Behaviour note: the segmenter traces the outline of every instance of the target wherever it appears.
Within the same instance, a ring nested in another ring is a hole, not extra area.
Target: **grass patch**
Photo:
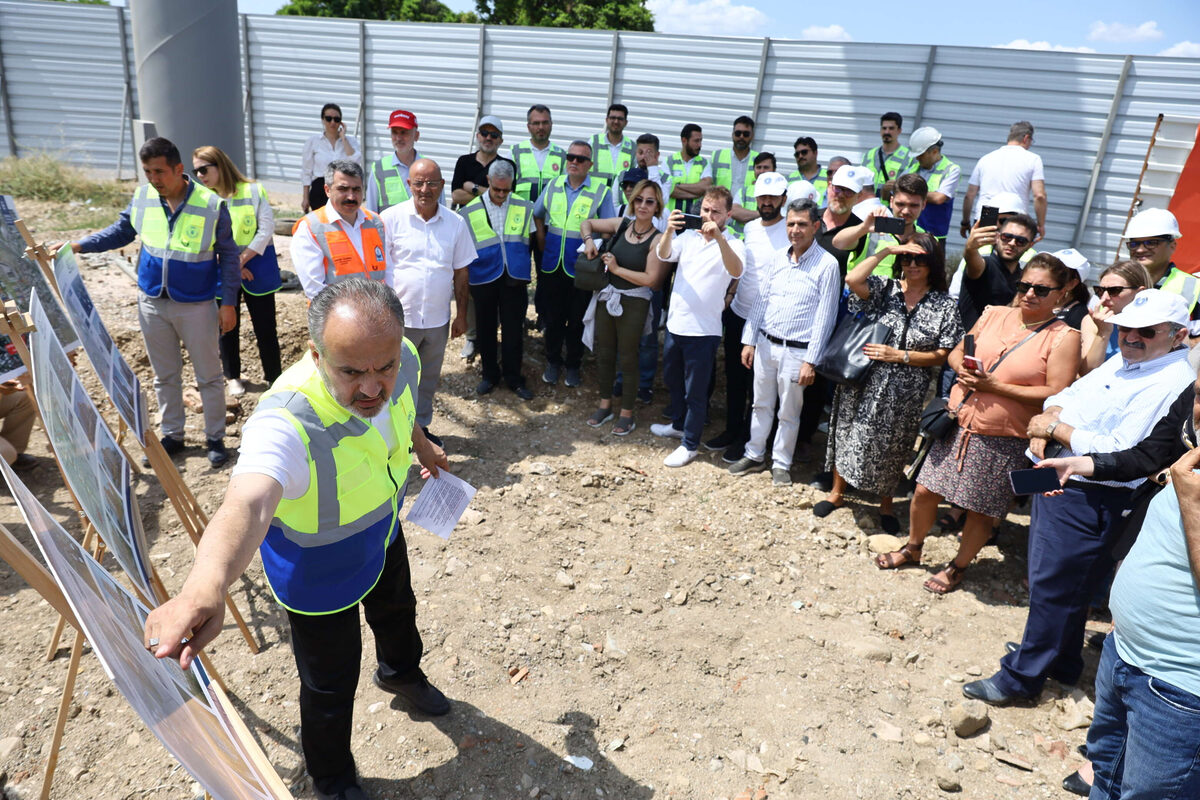
[[[10,157],[0,160],[0,187],[17,198],[23,198],[62,203],[74,202],[102,206],[123,206],[127,200],[129,190],[115,181],[97,181],[89,177],[81,170],[62,161],[48,153],[38,153],[23,157]]]

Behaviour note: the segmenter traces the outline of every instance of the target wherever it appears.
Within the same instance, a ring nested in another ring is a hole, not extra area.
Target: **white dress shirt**
[[[765,265],[760,274],[759,295],[751,313],[747,316],[741,340],[744,345],[761,346],[760,333],[795,342],[809,342],[804,361],[814,365],[819,363],[836,320],[841,281],[837,260],[814,241],[798,259],[794,259],[790,249],[777,253],[774,261]]]
[[[316,177],[323,177],[329,163],[336,159],[345,159],[353,161],[362,166],[362,153],[358,140],[354,137],[347,134],[337,144],[336,149],[322,133],[309,138],[304,147],[302,157],[301,180],[302,184],[310,184]],[[345,152],[348,146],[350,152]]]
[[[325,273],[324,254],[308,226],[307,221],[302,219],[291,239],[289,248],[293,269],[300,281],[307,298],[311,301],[325,286]],[[363,256],[362,245],[362,225],[365,220],[365,215],[362,209],[358,209],[353,225],[348,225],[330,205],[327,216],[346,234],[361,260]],[[390,265],[390,249],[388,245],[387,231],[383,230],[383,240],[385,261]],[[385,281],[392,286],[391,269],[385,273]]]
[[[721,317],[724,306],[724,297],[730,281],[734,279],[726,269],[719,245],[716,240],[708,241],[696,230],[688,230],[672,239],[670,255],[665,261],[678,262],[679,266],[674,281],[667,321],[667,330],[675,335],[686,336],[720,336],[722,329]],[[730,247],[738,258],[745,262],[745,245],[726,229],[723,234]]]
[[[467,225],[460,215],[439,205],[436,213],[428,222],[417,213],[414,200],[410,199],[387,209],[380,215],[388,240],[390,285],[394,288],[404,307],[406,325],[419,329],[439,328],[449,322],[455,270],[464,269],[478,257]]]
[[[781,216],[773,225],[767,226],[759,218],[745,224],[744,237],[746,253],[742,274],[739,278],[735,294],[730,306],[731,310],[740,317],[744,319],[749,316],[758,298],[760,279],[760,273],[771,266],[780,251],[786,251],[790,244],[787,236],[786,219]]]

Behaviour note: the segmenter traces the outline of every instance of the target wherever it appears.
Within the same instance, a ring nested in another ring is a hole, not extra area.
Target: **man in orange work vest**
[[[307,214],[294,228],[290,248],[292,263],[307,298],[311,301],[325,286],[356,276],[364,276],[390,284],[387,260],[388,248],[385,230],[377,214],[363,208],[364,178],[362,167],[355,162],[347,160],[334,160],[326,167],[325,188],[329,199],[326,205]]]

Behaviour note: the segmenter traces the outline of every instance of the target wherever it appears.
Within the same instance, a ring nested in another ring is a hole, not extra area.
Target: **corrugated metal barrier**
[[[448,177],[456,158],[473,147],[473,124],[480,114],[496,114],[504,120],[506,147],[525,138],[525,109],[537,102],[553,109],[555,142],[562,143],[601,131],[608,102],[623,102],[631,108],[627,134],[657,133],[665,156],[678,148],[678,130],[689,121],[704,126],[706,152],[728,145],[732,119],[746,113],[758,121],[754,148],[777,153],[783,171],[794,169],[790,143],[800,134],[816,138],[822,162],[839,153],[856,160],[878,141],[878,116],[894,109],[905,116],[905,135],[923,123],[937,127],[946,141],[944,152],[964,170],[957,199],[961,203],[970,172],[979,156],[1003,144],[1010,123],[1026,118],[1036,126],[1034,150],[1044,158],[1049,205],[1045,249],[1074,245],[1098,261],[1112,257],[1157,114],[1200,117],[1200,60],[922,45],[811,42],[741,37],[706,37],[624,32],[426,24],[242,15],[249,172],[262,179],[298,182],[302,143],[320,130],[318,115],[324,101],[340,103],[349,130],[362,140],[369,159],[388,149],[387,114],[398,106],[415,112],[421,125],[420,152],[439,161]],[[138,113],[127,9],[26,0],[0,0],[0,154],[48,149],[74,162],[132,174],[130,109]],[[949,246],[962,244],[953,227]]]

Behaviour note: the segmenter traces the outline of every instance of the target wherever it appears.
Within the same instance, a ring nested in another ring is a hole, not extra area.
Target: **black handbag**
[[[845,316],[839,322],[831,335],[819,364],[814,367],[816,372],[835,384],[855,384],[862,380],[871,365],[871,361],[862,350],[866,344],[880,344],[886,341],[892,332],[888,325],[872,319],[863,311]]]
[[[576,259],[574,267],[575,271],[574,282],[576,289],[592,292],[599,291],[608,285],[609,281],[606,268],[603,262],[603,257],[610,249],[612,244],[618,237],[622,236],[629,219],[622,220],[616,233],[600,245],[594,258],[580,257]]]

